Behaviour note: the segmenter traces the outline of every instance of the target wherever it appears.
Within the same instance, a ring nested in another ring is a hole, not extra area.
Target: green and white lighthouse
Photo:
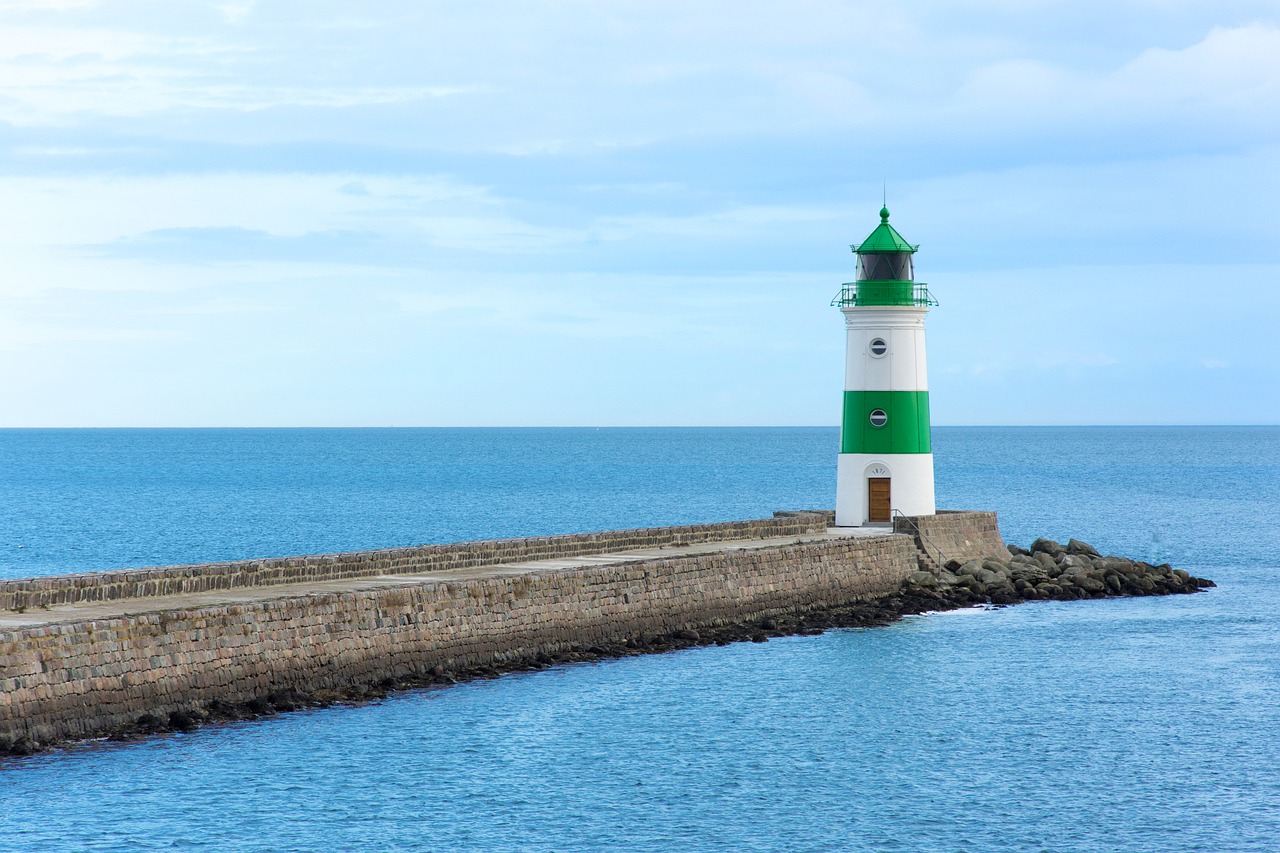
[[[834,302],[844,315],[847,339],[843,413],[837,476],[836,526],[858,526],[891,522],[894,510],[906,515],[928,515],[936,512],[925,345],[925,316],[934,303],[925,285],[914,281],[913,257],[919,246],[909,244],[889,222],[889,209],[880,210],[881,222],[861,244],[851,246],[857,257],[856,282],[844,284]]]

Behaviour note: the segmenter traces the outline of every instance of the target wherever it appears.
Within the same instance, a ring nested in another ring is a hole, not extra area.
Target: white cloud
[[[493,218],[501,220],[500,202],[488,196],[485,190],[449,179],[424,176],[395,177],[340,174],[225,174],[138,176],[0,177],[0,195],[8,201],[0,210],[0,245],[64,247],[107,243],[161,229],[190,228],[239,228],[279,235],[299,235],[319,231],[375,228],[386,231],[420,231],[426,215],[436,211],[492,211]],[[355,180],[367,187],[363,195],[343,190]]]
[[[233,24],[238,24],[246,20],[255,7],[256,3],[252,0],[242,0],[242,2],[230,2],[221,4],[217,8],[227,22]]]
[[[0,60],[9,63],[7,71],[11,72],[14,67],[31,66],[45,69],[48,74],[58,72],[71,73],[77,65],[94,62],[121,64],[106,67],[118,72],[125,70],[123,64],[134,60],[207,56],[237,49],[228,44],[220,44],[203,35],[163,36],[150,34],[140,29],[80,26],[10,24],[0,29]]]
[[[1149,101],[1199,108],[1229,106],[1237,109],[1260,110],[1280,102],[1280,28],[1271,25],[1256,24],[1230,28],[1214,27],[1202,41],[1181,50],[1150,48],[1112,76],[1112,86],[1126,102],[1134,105]]]
[[[1215,27],[1199,41],[1181,49],[1147,48],[1117,68],[1101,73],[1067,67],[1032,58],[1007,58],[975,69],[958,90],[948,112],[951,120],[978,121],[989,127],[1026,135],[1049,129],[1127,127],[1161,119],[1171,120],[1193,132],[1223,132],[1222,122],[1280,128],[1280,28],[1266,23],[1231,28]]]
[[[93,117],[135,117],[175,109],[254,111],[284,106],[342,109],[355,106],[399,104],[485,92],[487,87],[473,84],[384,84],[319,80],[304,67],[278,68],[282,58],[270,47],[244,37],[219,37],[194,28],[187,34],[158,34],[139,29],[74,26],[12,25],[0,27],[0,119],[18,126],[77,123]]]
[[[847,220],[851,217],[849,207],[741,205],[706,212],[661,216],[646,214],[623,216],[605,216],[598,219],[593,229],[593,235],[606,240],[622,240],[644,235],[669,235],[687,238],[740,238],[774,229],[793,227],[797,225]]]
[[[382,107],[398,121],[447,147],[529,153],[565,153],[706,136],[787,132],[869,133],[882,143],[1030,137],[1197,118],[1277,130],[1280,30],[1271,22],[1204,27],[1177,49],[1143,43],[1077,45],[1053,52],[1034,36],[1026,4],[988,3],[989,15],[1010,19],[978,30],[971,14],[957,27],[948,5],[927,3],[912,12],[881,4],[815,0],[783,7],[771,3],[531,4],[508,9],[499,21],[486,9],[456,4],[387,4],[360,21],[334,22],[344,6],[318,3],[305,12],[236,1],[182,16],[116,13],[16,21],[0,28],[0,119],[19,125],[77,126],[103,118],[140,118],[182,110],[184,122],[211,133],[219,120],[195,113],[260,112],[285,107],[326,111]],[[342,122],[289,125],[290,118],[268,119],[248,131],[265,137],[330,135],[376,138],[383,125]],[[1151,17],[1154,40],[1163,14],[1140,1],[1109,14]],[[1035,15],[1065,17],[1061,4],[1043,3]],[[1077,15],[1084,21],[1098,11],[1086,4]]]
[[[0,0],[0,14],[18,12],[63,12],[91,8],[99,5],[97,0]]]
[[[65,123],[92,117],[138,117],[151,113],[182,109],[257,111],[286,106],[339,109],[360,106],[383,106],[483,92],[484,86],[316,87],[221,84],[156,67],[134,67],[126,72],[105,63],[88,62],[69,68],[18,67],[9,71],[0,85],[0,118],[17,126]]]

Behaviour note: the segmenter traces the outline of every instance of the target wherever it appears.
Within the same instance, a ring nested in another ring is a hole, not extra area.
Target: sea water
[[[1280,850],[1280,428],[935,428],[939,506],[998,510],[1006,539],[1025,544],[1036,535],[1085,538],[1103,551],[1164,562],[1216,579],[1219,588],[1194,596],[1035,604],[911,618],[885,629],[851,630],[581,665],[395,696],[377,704],[302,712],[123,744],[96,744],[0,763],[0,850],[149,850],[906,851]],[[457,430],[0,431],[0,577],[761,516],[775,509],[831,506],[837,433],[829,429]]]

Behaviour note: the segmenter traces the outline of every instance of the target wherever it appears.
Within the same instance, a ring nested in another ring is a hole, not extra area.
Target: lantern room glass
[[[868,253],[858,255],[857,272],[857,281],[885,280],[908,281],[913,280],[912,254],[905,252],[894,252],[892,253]]]

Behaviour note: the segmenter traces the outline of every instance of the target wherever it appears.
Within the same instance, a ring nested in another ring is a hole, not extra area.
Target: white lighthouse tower
[[[908,243],[889,223],[889,212],[886,206],[880,210],[881,222],[864,242],[851,247],[857,256],[856,282],[844,284],[834,302],[843,312],[847,334],[846,364],[840,451],[838,456],[836,526],[858,526],[891,523],[894,511],[907,515],[930,515],[936,512],[925,347],[925,316],[934,302],[924,284],[913,281],[913,256],[919,247]]]

